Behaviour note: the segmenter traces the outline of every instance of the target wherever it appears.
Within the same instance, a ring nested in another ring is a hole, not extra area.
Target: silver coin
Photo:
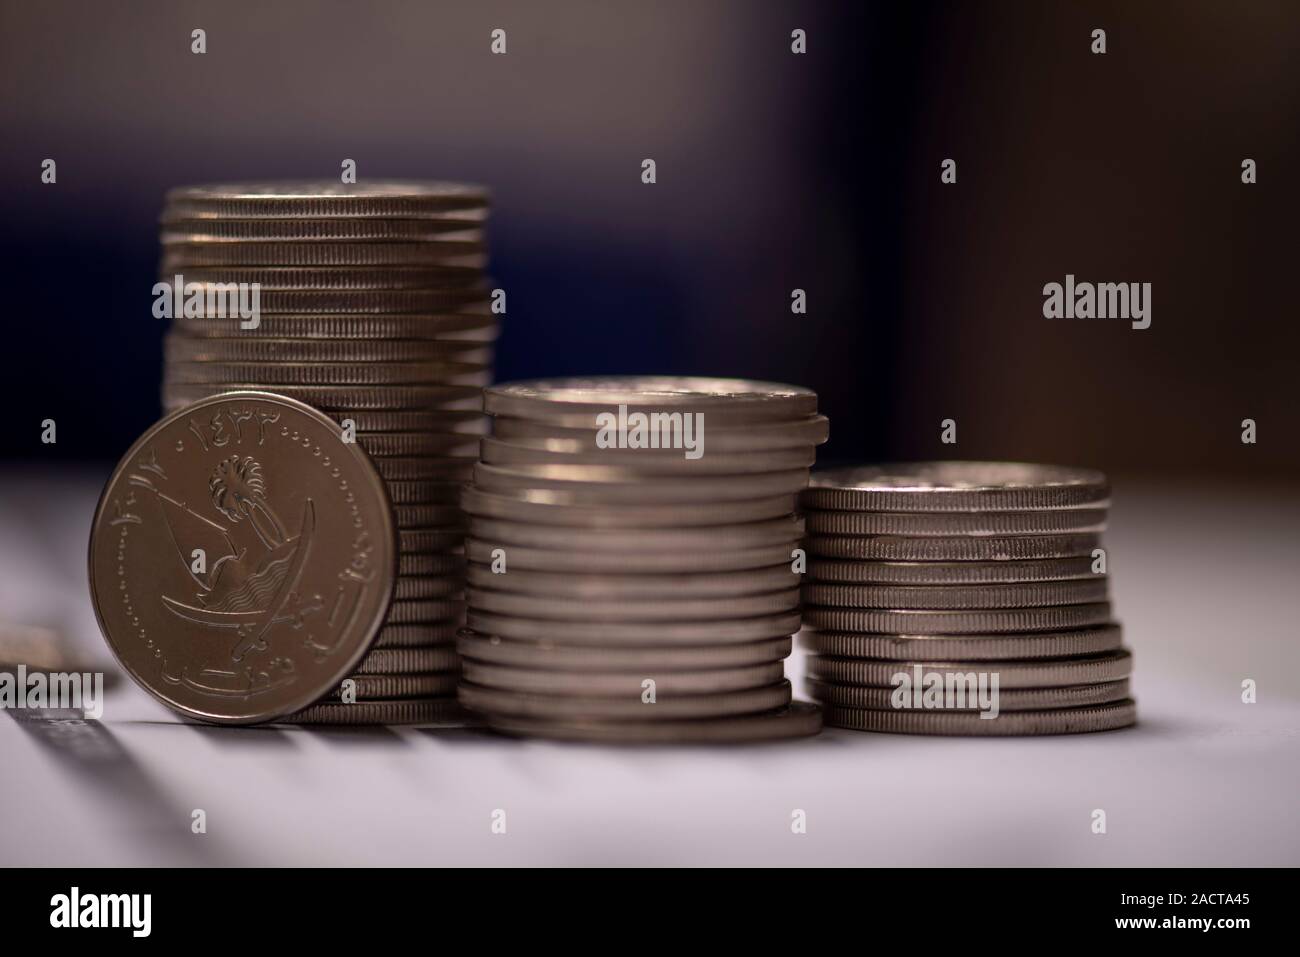
[[[608,646],[613,644],[647,646],[714,645],[752,642],[794,635],[799,629],[799,615],[797,611],[747,619],[689,622],[618,623],[532,619],[481,612],[471,606],[465,622],[477,632],[509,639],[558,642],[563,644]]]
[[[748,380],[655,376],[613,376],[601,377],[532,380],[495,385],[485,391],[485,409],[493,415],[538,420],[565,427],[591,428],[604,424],[596,418],[603,413],[617,413],[621,406],[629,413],[705,413],[708,424],[787,420],[817,414],[817,395],[809,389],[777,383]]]
[[[487,206],[491,195],[486,188],[478,185],[446,182],[402,180],[369,180],[359,183],[346,184],[336,180],[272,181],[199,185],[176,187],[166,192],[165,203],[171,209],[183,208],[196,217],[248,219],[310,217],[418,217],[426,215],[443,215],[456,210],[479,210]]]
[[[726,427],[709,427],[706,445],[708,453],[739,453],[781,449],[796,449],[819,445],[827,440],[829,433],[829,420],[823,415],[814,415],[785,421],[745,423]],[[500,417],[495,420],[494,436],[513,445],[576,453],[602,451],[596,440],[603,432],[596,428],[569,428],[527,419]]]
[[[244,284],[260,286],[259,295],[270,291],[377,290],[405,290],[434,289],[477,281],[481,276],[481,270],[445,266],[387,267],[304,267],[230,266],[210,267],[182,266],[169,257],[161,264],[159,281],[173,283],[179,274],[185,284]]]
[[[877,610],[833,608],[809,605],[804,608],[804,625],[817,630],[898,634],[937,634],[1019,632],[1063,630],[1103,624],[1111,619],[1111,606],[1108,601],[1085,604],[1034,608],[962,611],[953,610],[935,611],[900,609]]]
[[[805,511],[809,532],[819,534],[872,536],[885,535],[908,537],[993,536],[1032,535],[1103,531],[1106,525],[1107,511],[1103,509],[1071,509],[1067,510],[1024,512],[946,512],[934,513]]]
[[[694,622],[722,619],[737,619],[782,613],[799,607],[799,587],[793,587],[781,591],[732,597],[629,599],[602,600],[589,598],[579,601],[563,596],[558,597],[474,588],[469,591],[469,604],[478,612],[534,618],[616,623],[635,622]]]
[[[169,218],[164,221],[159,240],[165,246],[200,243],[269,242],[333,243],[447,241],[483,243],[482,217],[409,219],[369,219],[215,220]]]
[[[937,462],[901,463],[828,470],[816,473],[804,498],[806,507],[820,509],[915,512],[1000,510],[1011,511],[1089,507],[1098,509],[1108,504],[1111,489],[1103,473],[1092,470],[1020,463],[941,461]]]
[[[459,670],[460,660],[453,644],[421,647],[393,647],[377,648],[370,651],[355,670],[356,675],[424,673]]]
[[[1109,598],[1108,580],[1104,577],[1093,580],[1016,584],[1002,584],[967,586],[907,586],[805,583],[802,596],[808,604],[852,608],[927,610],[978,609],[1012,609],[1104,602]]]
[[[443,600],[428,599],[424,600],[392,601],[385,624],[395,625],[424,622],[440,622],[460,619],[465,612],[466,602],[458,600]]]
[[[463,545],[465,534],[458,526],[448,528],[426,528],[398,529],[402,553],[443,552]]]
[[[555,572],[635,574],[639,573],[658,574],[710,573],[762,568],[793,561],[792,547],[781,544],[721,551],[667,552],[638,551],[593,553],[574,549],[542,549],[496,543],[469,537],[464,542],[466,553],[472,561],[490,565],[503,558],[508,569],[526,569]]]
[[[453,435],[473,440],[483,433],[487,418],[479,411],[429,411],[407,410],[376,411],[360,410],[337,410],[327,413],[336,421],[346,425],[348,419],[359,436],[389,433],[427,433],[449,441]]]
[[[479,686],[531,694],[625,697],[638,701],[647,689],[646,681],[652,681],[655,696],[664,695],[724,694],[769,686],[784,679],[784,665],[781,661],[736,668],[726,668],[697,671],[615,672],[540,670],[501,666],[468,660],[463,663],[463,679]]]
[[[784,544],[789,549],[796,548],[803,533],[803,521],[792,514],[783,518],[733,525],[698,526],[686,528],[618,529],[595,529],[548,525],[544,526],[494,519],[470,517],[470,532],[477,539],[505,545],[515,544],[542,549],[625,552],[634,549],[644,551],[732,550]]]
[[[262,381],[270,388],[278,384],[328,386],[372,386],[432,384],[458,386],[481,386],[491,375],[487,364],[452,361],[384,362],[361,363],[357,362],[168,362],[165,381],[170,384]]]
[[[399,576],[416,575],[455,575],[463,579],[466,567],[465,555],[456,552],[434,553],[399,553]]]
[[[808,655],[806,659],[807,675],[813,679],[839,684],[892,687],[898,674],[912,675],[916,669],[929,673],[975,675],[998,674],[999,689],[1040,688],[1109,682],[1128,678],[1132,671],[1132,654],[1126,648],[1103,654],[1080,658],[1027,661],[958,661],[936,662],[881,661]]]
[[[681,503],[662,505],[613,504],[601,505],[582,504],[566,492],[547,489],[521,489],[509,494],[490,492],[474,487],[466,487],[462,501],[463,509],[471,515],[541,525],[574,526],[588,528],[656,528],[747,523],[779,518],[793,514],[794,498],[790,493],[763,498],[719,503]]]
[[[1064,687],[999,690],[997,704],[1000,712],[1044,710],[1060,708],[1094,706],[1127,699],[1130,694],[1130,683],[1128,678],[1116,681]],[[896,688],[841,685],[809,680],[808,692],[814,699],[831,706],[875,710],[909,710],[893,708],[897,692]],[[946,710],[977,711],[980,707],[973,693],[966,700],[967,708]]]
[[[422,504],[394,506],[394,514],[399,528],[418,528],[433,527],[446,528],[450,526],[460,528],[464,523],[464,514],[456,505]]]
[[[448,724],[463,725],[472,722],[454,696],[386,700],[359,700],[350,704],[327,702],[319,703],[281,720],[281,723],[319,725],[339,725]]]
[[[445,622],[402,625],[388,625],[380,630],[373,645],[374,649],[389,648],[415,648],[454,644],[459,630],[463,626],[458,622]]]
[[[691,744],[737,744],[771,742],[814,735],[822,729],[821,706],[794,700],[789,707],[761,714],[711,719],[646,722],[583,720],[550,720],[501,715],[488,715],[483,722],[493,730],[505,734],[575,742],[630,745]]]
[[[399,601],[444,598],[456,599],[462,597],[465,585],[464,578],[457,576],[404,576],[398,575],[393,599]]]
[[[453,480],[390,480],[386,482],[390,498],[395,505],[423,504],[456,505],[459,501],[464,484]]]
[[[867,537],[808,535],[804,543],[809,554],[823,557],[860,560],[944,562],[973,561],[1014,561],[1052,559],[1089,556],[1100,546],[1100,536],[1094,533],[986,538],[970,537],[939,538]]]
[[[459,682],[459,674],[455,672],[424,674],[378,675],[358,675],[345,679],[345,683],[331,693],[330,700],[343,698],[345,688],[350,688],[356,700],[425,698],[439,696],[454,696]]]
[[[390,290],[289,290],[261,289],[258,298],[258,316],[272,314],[386,315],[393,314],[426,314],[448,311],[479,302],[485,298],[486,288],[480,280],[445,281],[437,288]],[[186,292],[185,297],[202,296],[203,307],[198,315],[215,315],[208,302],[215,303],[216,315],[219,319],[226,303],[219,283],[193,283],[194,292]],[[238,328],[242,319],[230,319],[231,327]]]
[[[469,564],[467,581],[472,587],[548,596],[577,602],[635,600],[639,599],[676,600],[708,597],[726,598],[798,588],[802,577],[787,564],[735,572],[679,574],[556,573],[507,567],[502,573],[493,572],[491,565]]]
[[[1009,736],[1084,733],[1114,730],[1136,724],[1136,704],[1130,699],[1103,705],[1050,710],[1000,713],[996,719],[983,719],[976,712],[875,710],[827,707],[824,718],[826,726],[877,732],[961,736]]]
[[[633,469],[598,466],[526,465],[507,467],[479,463],[474,470],[475,486],[485,491],[509,494],[522,490],[550,490],[566,492],[577,502],[590,505],[609,504],[652,505],[686,503],[733,502],[793,493],[805,487],[808,469],[732,476],[648,477]]]
[[[1122,646],[1122,628],[1114,623],[1095,627],[1062,631],[1037,632],[1029,634],[959,634],[949,635],[855,634],[805,630],[800,636],[800,642],[811,652],[827,656],[908,661],[1027,660],[1094,655],[1114,651]]]
[[[698,457],[691,458],[682,449],[628,449],[608,448],[587,452],[567,452],[516,445],[491,437],[485,437],[482,442],[482,459],[485,463],[507,467],[519,465],[601,465],[632,469],[648,474],[677,476],[707,474],[742,474],[808,468],[816,461],[813,446],[741,453],[725,453],[704,449]]]
[[[472,434],[435,432],[431,431],[421,433],[405,432],[383,433],[357,431],[355,438],[358,444],[372,457],[469,456],[474,454],[478,441],[478,437]]]
[[[169,333],[164,340],[164,360],[169,363],[213,362],[224,363],[275,362],[297,362],[396,363],[453,361],[460,363],[486,364],[492,361],[492,348],[473,341],[455,341],[384,339],[369,340],[277,338],[249,331],[246,335],[223,338],[199,337]]]
[[[1031,561],[964,562],[878,562],[813,559],[808,562],[807,579],[811,581],[863,584],[933,585],[978,585],[1041,582],[1107,578],[1093,572],[1093,559],[1088,557]]]
[[[482,242],[433,242],[407,243],[288,243],[274,242],[208,243],[175,244],[166,247],[159,271],[166,275],[192,267],[214,268],[255,266],[270,267],[374,267],[447,265],[483,269],[487,267],[487,248]]]
[[[376,469],[384,479],[402,481],[434,480],[453,481],[468,481],[472,474],[474,458],[470,456],[392,456],[372,458]]]
[[[281,385],[272,390],[275,394],[297,399],[328,413],[341,409],[352,410],[429,410],[476,411],[481,408],[482,389],[471,386],[400,385],[364,386]],[[235,391],[267,391],[266,383],[164,383],[163,394],[164,406],[184,407],[202,399]]]
[[[178,317],[173,320],[173,328],[187,337],[232,338],[247,335],[295,339],[364,341],[369,340],[425,340],[453,343],[459,341],[480,345],[494,341],[499,335],[500,325],[494,317],[473,311],[475,307],[471,302],[456,312],[437,314],[364,315],[288,314],[261,315],[255,330],[242,329],[238,318],[212,316]]]
[[[788,706],[792,700],[790,683],[784,679],[769,686],[719,694],[657,695],[653,703],[646,702],[640,689],[634,693],[617,696],[607,696],[527,693],[485,687],[462,680],[458,694],[461,704],[470,711],[495,715],[514,715],[523,717],[577,720],[675,721],[681,719],[719,717],[758,713]]]
[[[658,648],[583,646],[562,645],[547,641],[517,641],[481,634],[469,629],[461,629],[456,646],[464,658],[489,663],[522,668],[584,671],[702,670],[716,668],[735,668],[784,660],[790,653],[792,641],[787,637],[730,645]]]

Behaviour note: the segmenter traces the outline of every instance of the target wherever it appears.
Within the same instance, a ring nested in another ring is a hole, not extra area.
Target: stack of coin
[[[169,411],[229,390],[261,390],[302,400],[331,416],[371,458],[386,484],[398,528],[400,555],[393,604],[372,651],[336,695],[299,715],[303,721],[390,722],[439,718],[453,712],[456,676],[455,633],[464,620],[464,518],[458,504],[461,486],[469,477],[486,421],[481,409],[482,386],[489,382],[497,322],[487,302],[485,223],[489,198],[481,187],[433,182],[375,182],[363,184],[277,183],[187,187],[169,191],[163,214],[161,280],[177,289],[173,323],[165,342],[164,406]]]
[[[459,644],[463,662],[460,702],[500,732],[577,740],[624,742],[749,741],[803,736],[820,730],[820,708],[792,700],[783,665],[800,622],[798,548],[803,529],[794,504],[829,428],[810,390],[766,382],[664,377],[611,377],[509,383],[485,389],[485,408],[494,421],[462,503],[470,517],[468,623]]]
[[[858,730],[951,735],[1028,735],[1109,730],[1134,724],[1136,713],[1129,686],[1132,658],[1112,617],[1101,537],[1111,494],[1105,475],[1095,471],[1013,463],[937,462],[831,470],[815,474],[803,496],[809,564],[803,588],[804,632],[810,693],[826,705],[826,724]]]

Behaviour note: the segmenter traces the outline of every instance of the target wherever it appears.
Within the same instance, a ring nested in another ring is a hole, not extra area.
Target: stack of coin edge
[[[169,191],[161,221],[160,282],[172,284],[180,295],[166,340],[163,403],[169,413],[210,395],[251,388],[303,400],[342,424],[369,456],[386,483],[400,542],[398,575],[386,623],[348,683],[286,721],[306,723],[397,723],[459,720],[463,715],[454,698],[459,665],[453,641],[464,620],[464,518],[459,506],[460,489],[470,473],[486,421],[481,410],[481,390],[490,380],[497,323],[487,301],[485,224],[489,198],[482,188],[458,184],[396,181],[346,185],[335,183],[274,183],[184,187]],[[232,283],[257,292],[257,315],[238,311],[220,295]],[[199,307],[180,307],[197,290],[205,295]]]
[[[856,730],[949,735],[1035,735],[1109,730],[1134,724],[1137,712],[1128,687],[1133,661],[1112,614],[1100,535],[1106,523],[1110,492],[1105,476],[1095,471],[1012,463],[938,462],[830,470],[816,473],[802,497],[810,562],[803,586],[804,632],[810,694],[824,703],[826,724]],[[978,694],[980,684],[991,694],[996,677],[996,704]],[[927,697],[924,686],[940,689]]]
[[[806,736],[821,729],[820,708],[793,700],[783,665],[799,626],[799,575],[793,564],[804,529],[794,507],[828,427],[811,391],[772,383],[665,377],[613,377],[509,383],[485,389],[485,407],[494,424],[462,503],[469,518],[469,624],[459,642],[464,667],[459,700],[493,729],[516,735],[624,743],[742,742]]]

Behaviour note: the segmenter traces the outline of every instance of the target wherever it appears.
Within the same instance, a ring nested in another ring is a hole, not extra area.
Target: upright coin
[[[306,708],[339,684],[365,655],[388,610],[396,569],[396,534],[384,485],[363,451],[329,418],[300,402],[270,393],[242,392],[215,396],[172,414],[148,430],[124,456],[103,492],[91,529],[89,564],[92,597],[101,629],[125,671],[160,701],[184,715],[219,723],[250,723],[272,720]]]

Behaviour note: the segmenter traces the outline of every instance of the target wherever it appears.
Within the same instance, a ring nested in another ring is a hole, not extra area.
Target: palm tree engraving
[[[250,457],[236,455],[219,462],[209,478],[209,491],[213,505],[230,520],[237,523],[247,518],[259,538],[268,550],[273,550],[284,544],[288,536],[284,525],[266,500],[265,487],[260,464]]]

